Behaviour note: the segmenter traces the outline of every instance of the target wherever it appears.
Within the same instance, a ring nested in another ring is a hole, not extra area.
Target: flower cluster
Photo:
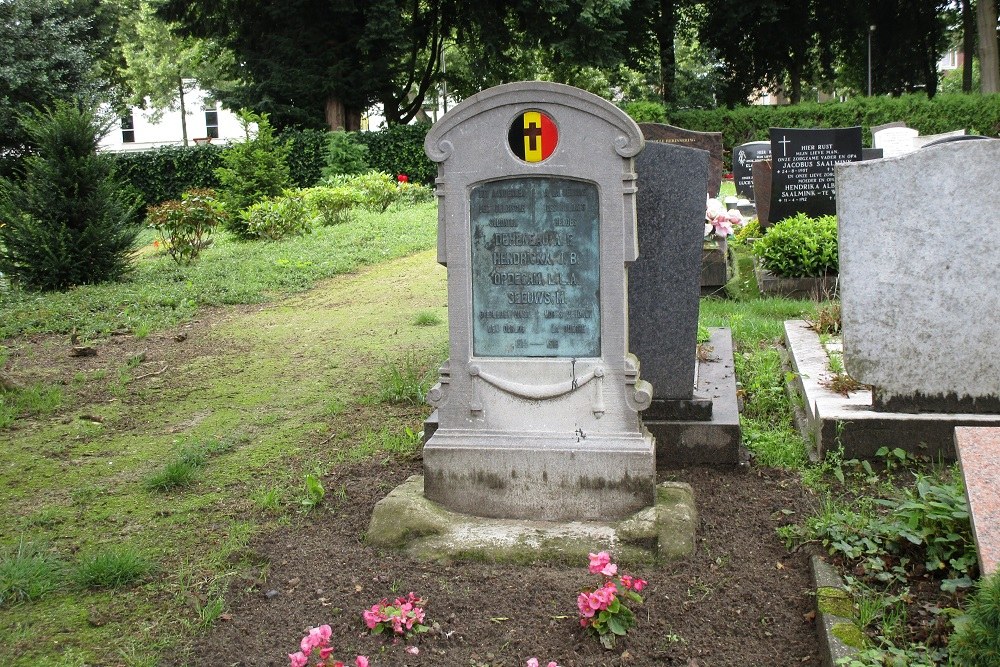
[[[735,229],[746,223],[739,209],[726,210],[726,206],[717,199],[708,198],[706,208],[705,237],[709,237],[713,232],[717,236],[724,238],[733,234]]]
[[[612,562],[608,552],[601,552],[596,554],[589,554],[589,573],[602,575],[605,581],[600,587],[584,589],[577,598],[581,626],[598,636],[603,646],[609,649],[614,648],[616,637],[625,635],[635,622],[634,614],[623,602],[630,601],[641,604],[643,599],[639,594],[647,585],[647,581],[625,574],[618,575],[618,566]]]
[[[315,663],[314,667],[344,667],[344,662],[337,660],[328,661],[333,653],[334,648],[328,645],[332,632],[329,625],[323,625],[318,627],[310,629],[307,635],[302,638],[299,651],[288,655],[291,667],[307,667],[310,659],[314,652],[318,652],[319,662]],[[367,657],[358,655],[355,660],[355,667],[369,667],[369,661]]]
[[[423,600],[411,591],[406,597],[398,597],[392,605],[388,605],[388,600],[384,598],[362,614],[366,625],[375,636],[390,627],[394,634],[408,636],[412,634],[426,632],[429,628],[423,624],[424,619]]]
[[[526,663],[526,667],[539,667],[540,665],[539,660],[534,657],[528,659]],[[545,667],[560,667],[555,661],[550,661]]]

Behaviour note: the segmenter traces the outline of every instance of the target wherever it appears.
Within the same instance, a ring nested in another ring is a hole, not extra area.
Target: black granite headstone
[[[637,211],[639,257],[629,268],[629,350],[640,359],[643,378],[653,384],[653,405],[644,412],[644,420],[661,418],[664,402],[691,401],[695,382],[701,263],[704,229],[706,184],[709,172],[709,154],[703,150],[650,142],[634,160],[638,178]]]
[[[757,161],[769,159],[771,155],[770,141],[756,141],[743,144],[733,149],[733,158],[732,162],[733,176],[737,197],[744,197],[753,201],[754,197],[752,174],[752,165]]]
[[[862,161],[866,161],[876,159],[883,159],[883,148],[874,148],[862,147]]]
[[[820,129],[769,128],[772,150],[772,181],[770,219],[775,222],[802,212],[814,217],[836,214],[834,167],[837,163],[860,161],[862,156],[862,127]]]

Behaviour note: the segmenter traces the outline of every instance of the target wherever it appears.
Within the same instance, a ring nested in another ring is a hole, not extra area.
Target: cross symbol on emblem
[[[531,122],[528,128],[524,130],[524,134],[528,137],[530,142],[529,149],[533,151],[537,150],[537,140],[542,136],[542,130],[533,122]]]

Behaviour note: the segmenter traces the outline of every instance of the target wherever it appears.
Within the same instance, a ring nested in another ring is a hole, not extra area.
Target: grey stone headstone
[[[721,132],[699,132],[673,126],[668,124],[652,123],[642,123],[638,125],[645,139],[649,142],[672,144],[705,150],[709,152],[709,172],[707,182],[707,194],[712,197],[718,196],[721,184],[723,169],[723,136]]]
[[[707,151],[649,142],[635,161],[638,180],[637,206],[639,257],[629,268],[629,348],[640,359],[643,376],[654,386],[654,405],[644,414],[648,419],[661,399],[691,399],[694,390],[700,289],[701,258],[704,234],[705,198],[702,194],[708,177],[709,157]]]
[[[1000,413],[1000,338],[997,334],[997,315],[1000,311],[1000,245],[983,231],[983,186],[997,181],[996,168],[1000,161],[1000,140],[958,141],[926,148],[897,158],[837,166],[840,289],[845,363],[849,373],[860,382],[872,385],[875,409],[906,411]],[[906,211],[887,224],[884,211]]]
[[[637,259],[634,159],[645,143],[637,125],[625,113],[602,98],[572,87],[548,82],[523,82],[490,88],[462,101],[431,128],[424,149],[439,166],[436,192],[439,199],[438,261],[448,267],[449,358],[427,400],[438,409],[438,426],[423,448],[425,497],[457,512],[496,518],[540,520],[616,520],[652,505],[655,497],[655,452],[653,438],[640,422],[639,412],[651,404],[653,388],[639,377],[639,362],[628,350],[626,266]]]

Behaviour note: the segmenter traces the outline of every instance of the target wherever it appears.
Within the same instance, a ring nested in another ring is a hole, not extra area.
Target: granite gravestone
[[[723,143],[722,132],[700,132],[688,130],[666,124],[654,123],[642,123],[638,125],[645,139],[649,142],[672,144],[705,150],[709,153],[709,171],[707,183],[707,192],[710,197],[718,197],[723,170]]]
[[[840,285],[845,365],[853,378],[873,386],[873,405],[876,410],[951,413],[1000,413],[1000,348],[995,315],[1000,312],[1000,245],[984,238],[982,223],[982,184],[996,181],[996,165],[1000,163],[1000,140],[957,141],[930,147],[894,159],[837,166]],[[887,224],[885,211],[907,211]]]
[[[638,360],[628,351],[626,265],[637,259],[634,158],[645,144],[638,126],[617,107],[590,93],[556,83],[526,82],[495,87],[468,98],[435,124],[425,139],[426,154],[440,166],[436,189],[439,199],[438,261],[448,267],[449,358],[427,400],[438,410],[438,427],[423,448],[425,497],[455,511],[484,517],[548,520],[617,519],[653,504],[655,495],[654,440],[642,426],[638,415],[651,401],[652,386],[639,378]]]
[[[772,152],[772,184],[769,217],[774,222],[802,212],[813,217],[836,214],[834,166],[839,163],[860,161],[862,153],[862,132],[860,127],[821,129],[770,128]]]
[[[737,196],[755,200],[752,173],[752,166],[758,161],[770,159],[771,155],[771,146],[769,141],[756,141],[740,145],[733,150],[733,175]]]
[[[882,149],[884,158],[894,157],[906,154],[915,150],[914,140],[919,134],[917,130],[907,127],[901,124],[884,127],[872,128],[873,147]]]
[[[695,377],[701,262],[704,233],[705,198],[701,195],[708,177],[709,157],[706,152],[650,142],[636,160],[638,180],[637,209],[640,258],[629,267],[629,347],[642,361],[643,376],[654,386],[655,394],[652,406],[644,414],[644,419],[663,418],[664,401],[688,401],[692,399]]]
[[[756,161],[752,166],[752,179],[758,220],[761,230],[765,230],[770,223],[770,208],[772,177],[772,163],[770,159]]]

